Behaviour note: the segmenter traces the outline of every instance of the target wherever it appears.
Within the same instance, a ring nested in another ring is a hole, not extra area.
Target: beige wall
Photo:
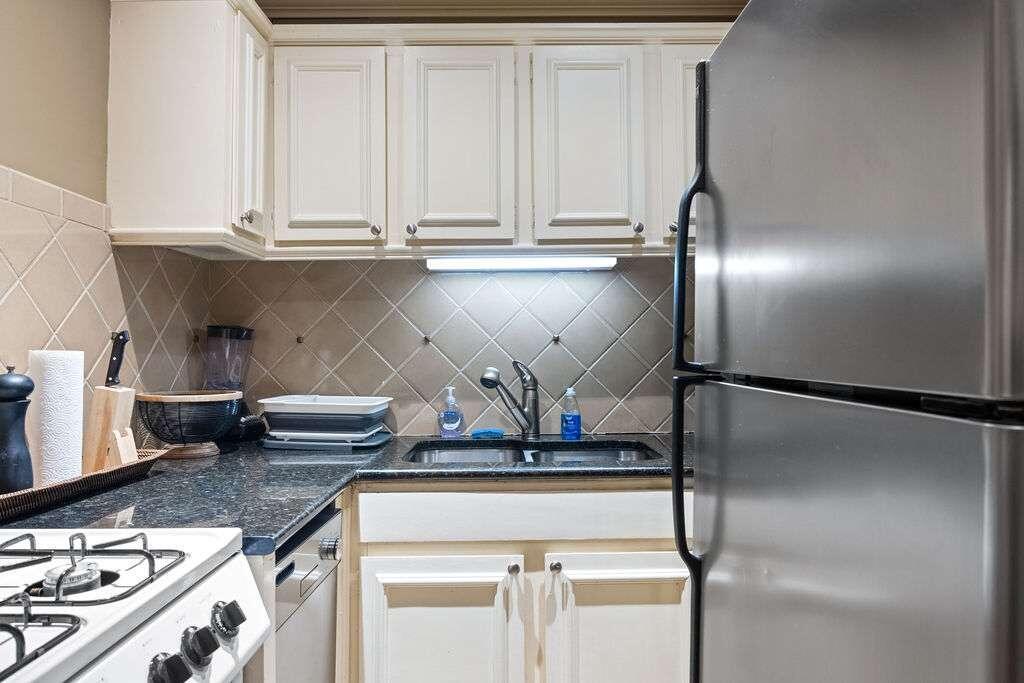
[[[4,165],[100,201],[105,201],[107,101],[110,0],[0,0],[0,98],[4,103],[0,110],[0,164]]]

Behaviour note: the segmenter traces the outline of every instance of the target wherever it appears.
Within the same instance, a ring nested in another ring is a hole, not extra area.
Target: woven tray
[[[50,510],[73,501],[144,477],[167,449],[139,449],[139,461],[107,468],[69,480],[26,490],[0,495],[0,523],[10,522],[31,515]]]

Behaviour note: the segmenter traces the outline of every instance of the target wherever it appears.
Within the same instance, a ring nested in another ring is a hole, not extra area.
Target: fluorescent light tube
[[[447,257],[426,259],[427,269],[431,271],[468,271],[472,272],[489,271],[536,271],[565,270],[607,270],[613,268],[617,262],[616,257],[594,256],[512,256],[510,257]]]

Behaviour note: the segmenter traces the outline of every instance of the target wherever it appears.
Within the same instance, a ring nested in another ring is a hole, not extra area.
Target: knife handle
[[[121,331],[111,333],[112,347],[111,354],[106,375],[105,386],[110,387],[116,386],[120,384],[119,375],[127,343],[131,340],[130,335],[126,329]]]

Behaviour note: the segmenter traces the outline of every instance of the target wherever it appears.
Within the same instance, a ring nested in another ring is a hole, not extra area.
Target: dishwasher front
[[[333,683],[335,678],[336,627],[337,619],[337,571],[342,554],[341,513],[333,510],[325,516],[323,512],[286,542],[285,554],[276,562],[276,680],[281,683],[288,681],[307,683]]]

